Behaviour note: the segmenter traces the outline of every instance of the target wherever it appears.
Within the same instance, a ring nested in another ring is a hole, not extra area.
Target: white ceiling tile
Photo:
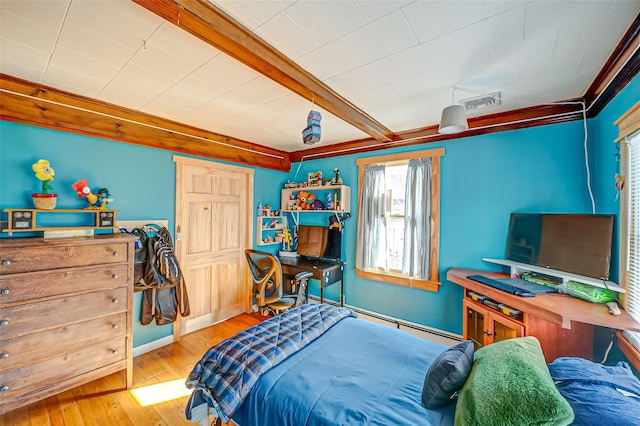
[[[26,74],[30,75],[39,74],[43,76],[50,59],[50,54],[34,48],[26,46],[11,40],[0,38],[0,50],[2,54],[0,58],[5,65],[13,64],[9,68],[14,69],[20,64],[24,64],[26,69],[24,74],[18,71],[10,72],[6,72],[3,68],[2,72],[11,75],[22,78],[26,78]],[[31,81],[39,82],[40,78]],[[34,73],[34,69],[39,72]]]
[[[404,50],[419,43],[401,12],[398,11],[370,23],[344,36],[350,44],[368,61],[373,61]],[[393,28],[393,31],[384,31],[388,28]]]
[[[133,55],[135,50],[92,32],[84,28],[71,23],[66,23],[63,28],[58,41],[58,45],[68,49],[73,50],[88,57],[92,57],[100,61],[119,68],[125,65]]]
[[[176,83],[169,91],[179,97],[185,96],[190,98],[197,99],[201,103],[206,103],[226,93],[221,87],[200,79],[196,78],[192,75],[191,75]]]
[[[224,103],[234,111],[243,111],[264,104],[281,97],[287,96],[290,92],[282,86],[263,76],[256,78],[216,99],[214,102],[220,102]]]
[[[219,50],[187,32],[168,22],[164,22],[160,26],[147,41],[146,47],[154,47],[182,60],[191,64],[200,65],[220,54]]]
[[[295,59],[319,46],[313,39],[286,14],[279,14],[256,29],[256,34],[261,38],[273,46],[278,46],[278,50],[290,58]]]
[[[13,15],[2,10],[0,14],[0,34],[3,38],[13,40],[27,46],[49,53],[53,51],[58,32],[55,30],[51,30],[41,26],[33,22],[18,16]]]
[[[569,27],[593,20],[606,14],[610,6],[611,1],[556,1],[552,2],[533,2],[527,3],[526,8],[525,39],[526,39],[550,32],[556,32],[560,29]]]
[[[72,1],[67,16],[67,21],[110,40],[135,50],[141,46],[151,35],[164,20],[151,13],[141,14],[134,16],[126,12],[121,8],[126,7],[118,2],[92,1]],[[141,7],[136,5],[135,10]]]
[[[32,0],[28,1],[22,0],[2,0],[1,14],[7,13],[27,20],[43,28],[56,34],[59,32],[70,0],[48,0],[36,1]],[[1,31],[3,36],[5,30],[4,25]]]
[[[40,83],[44,74],[44,70],[40,68],[35,68],[20,62],[14,62],[13,59],[9,60],[4,56],[0,56],[0,73],[1,73],[19,78],[29,81]]]
[[[389,102],[382,106],[384,109],[379,112],[376,110],[381,108],[372,108],[372,113],[387,126],[391,128],[397,128],[408,129],[417,128],[425,125],[425,123],[433,123],[438,119],[427,121],[425,118],[429,111],[430,105],[426,98],[419,96],[413,96],[415,97],[404,98]]]
[[[194,65],[153,46],[147,46],[138,50],[131,59],[129,63],[152,70],[171,79],[176,81],[185,77],[196,69]]]
[[[358,0],[358,4],[364,11],[369,19],[373,21],[383,16],[391,13],[413,2],[415,0]]]
[[[284,10],[289,6],[294,3],[294,0],[283,0],[255,1],[247,0],[239,1],[235,0],[225,1],[220,1],[216,0],[211,2],[224,10],[228,10],[230,14],[242,16],[240,22],[245,22],[249,23],[248,27],[254,29],[258,26],[268,21]],[[256,26],[250,26],[254,24]]]
[[[97,80],[101,80],[105,84],[116,75],[120,68],[87,56],[76,50],[68,49],[62,46],[58,46],[55,51],[51,59],[51,65],[64,69],[68,69],[80,74],[89,75]]]
[[[298,63],[305,69],[318,78],[324,80],[339,74],[352,70],[365,64],[366,62],[362,56],[343,38],[339,38],[318,48],[299,58]]]
[[[156,28],[162,23],[166,22],[166,21],[154,13],[132,1],[114,0],[102,0],[107,2],[112,7],[127,15],[127,22],[133,23],[136,22],[143,27],[145,31]],[[94,2],[97,0],[79,0],[82,1]],[[132,18],[135,21],[131,21]],[[71,0],[74,1],[79,1],[77,0]]]
[[[322,45],[354,30],[369,22],[369,19],[356,2],[336,1],[327,0],[322,2],[306,1],[299,1],[287,8],[285,13],[289,16],[317,42]]]
[[[53,87],[57,87],[67,91],[85,96],[96,98],[98,94],[105,84],[104,80],[95,79],[91,75],[83,74],[67,68],[61,67],[51,64],[47,69],[43,79],[42,83]]]
[[[486,18],[487,14],[481,1],[418,1],[402,8],[402,12],[416,35],[421,42],[432,40],[480,21]]]
[[[243,84],[260,76],[259,73],[235,60],[225,54],[220,54],[193,72],[190,76],[221,88],[226,92],[234,89]]]
[[[132,102],[127,107],[136,109],[147,103],[174,85],[176,81],[150,70],[131,63],[125,66],[118,74],[103,90],[100,95],[100,99],[107,99],[125,97]]]
[[[184,114],[193,109],[189,107],[190,101],[188,98],[183,97],[178,97],[167,91],[167,96],[163,96],[157,97],[140,108],[141,111],[161,117],[168,118],[178,115]],[[197,100],[193,105],[194,106],[197,104]],[[195,101],[192,98],[191,101]]]

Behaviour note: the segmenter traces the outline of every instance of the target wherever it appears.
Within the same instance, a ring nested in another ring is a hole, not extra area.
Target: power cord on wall
[[[614,342],[615,332],[616,331],[612,330],[610,342],[606,350],[603,358],[601,362],[601,364],[605,364],[605,363],[607,360],[609,354]]]
[[[588,148],[588,133],[586,103],[580,102],[582,106],[583,119],[584,135],[584,141],[583,143],[584,147],[585,159],[585,164],[587,179],[587,187],[589,194],[591,202],[592,208],[592,214],[596,214],[596,208],[595,201],[592,190],[591,185],[591,179],[589,163]]]

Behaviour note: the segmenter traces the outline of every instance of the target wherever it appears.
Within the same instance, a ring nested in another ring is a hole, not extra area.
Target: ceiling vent
[[[479,96],[459,101],[464,107],[466,111],[470,111],[493,107],[501,106],[501,92],[495,92],[493,93]]]

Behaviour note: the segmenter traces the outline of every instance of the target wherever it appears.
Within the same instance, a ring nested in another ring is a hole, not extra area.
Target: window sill
[[[397,285],[429,291],[438,292],[441,282],[409,277],[398,274],[393,274],[393,273],[369,270],[361,270],[356,268],[356,277]]]
[[[635,367],[636,370],[640,371],[640,352],[629,342],[625,336],[623,336],[622,331],[617,331],[618,343],[618,347],[627,358],[631,364]]]

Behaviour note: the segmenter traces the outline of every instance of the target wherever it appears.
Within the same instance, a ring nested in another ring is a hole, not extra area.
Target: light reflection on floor
[[[139,404],[141,406],[147,406],[179,398],[190,395],[193,390],[185,387],[185,378],[170,381],[142,387],[130,390],[130,392]]]

